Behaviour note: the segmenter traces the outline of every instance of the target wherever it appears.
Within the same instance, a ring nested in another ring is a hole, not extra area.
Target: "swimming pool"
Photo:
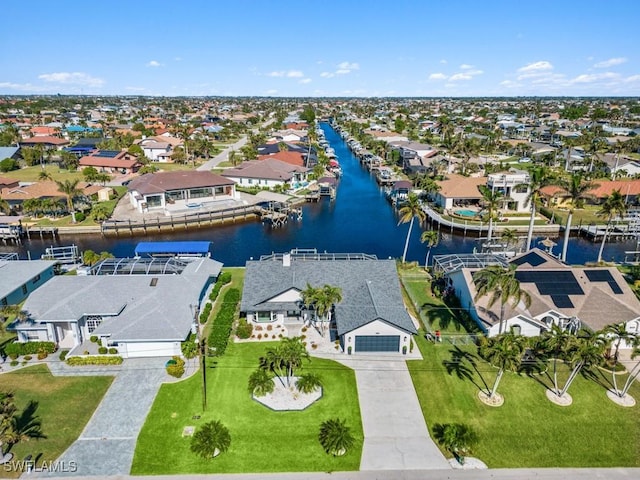
[[[465,209],[461,209],[459,210],[455,210],[454,213],[460,216],[469,217],[475,217],[477,214],[477,212],[473,210]]]

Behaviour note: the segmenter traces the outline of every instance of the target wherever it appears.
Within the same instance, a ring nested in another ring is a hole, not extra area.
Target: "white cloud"
[[[91,76],[85,73],[79,72],[55,72],[57,73],[43,74],[39,75],[38,78],[47,82],[63,84],[81,85],[85,86],[98,87],[102,86],[105,82],[103,79]]]
[[[273,77],[278,77],[299,78],[304,77],[304,76],[303,72],[295,70],[292,70],[288,71],[273,71],[269,73],[266,74],[266,76]]]
[[[130,86],[126,86],[125,89],[126,90],[128,91],[139,92],[145,91],[147,89],[144,87],[138,87]]]
[[[611,58],[605,61],[599,62],[594,65],[594,68],[607,68],[625,63],[627,62],[627,58],[622,57],[618,57],[616,58]]]
[[[572,84],[581,83],[592,83],[597,82],[603,80],[613,80],[618,78],[620,75],[612,72],[607,72],[599,74],[583,74],[576,77],[568,82]]]
[[[473,76],[465,73],[459,73],[452,75],[449,79],[450,82],[452,82],[464,80],[470,80],[474,77]]]
[[[154,68],[163,66],[164,65],[155,60],[151,60],[145,65],[148,67],[154,67]]]
[[[174,60],[175,61],[180,62],[178,61],[182,61],[182,58],[180,57],[175,57]]]
[[[295,71],[293,70],[287,72],[286,76],[290,78],[299,78],[304,77],[304,76],[303,72],[299,71]]]
[[[275,89],[270,89],[265,92],[267,96],[268,95],[274,95],[278,93],[279,92]]]
[[[546,61],[539,61],[527,65],[518,69],[518,72],[522,73],[537,72],[552,70],[554,66],[550,62]]]
[[[0,82],[0,89],[4,88],[12,90],[23,91],[42,91],[45,90],[41,87],[35,86],[29,83],[23,84],[8,82]]]
[[[446,59],[441,59],[439,63],[443,64],[447,64],[448,63]]]
[[[448,78],[445,74],[438,72],[439,73],[434,73],[429,75],[428,79],[431,80],[445,80]]]
[[[357,63],[350,63],[345,61],[345,62],[340,63],[338,66],[339,69],[352,71],[353,70],[359,70],[359,64]]]
[[[300,80],[299,83],[303,84],[307,84],[312,82],[312,79],[308,78],[304,78]]]
[[[466,64],[461,64],[459,68],[462,70],[468,70],[474,68],[472,65]]]
[[[326,78],[331,78],[335,76],[335,74],[330,72],[322,72],[320,75],[321,77]]]
[[[624,82],[629,83],[636,82],[640,82],[640,75],[635,75],[628,77],[623,80]]]

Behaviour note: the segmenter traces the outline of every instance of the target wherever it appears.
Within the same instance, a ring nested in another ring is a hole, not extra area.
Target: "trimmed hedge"
[[[232,288],[225,293],[221,307],[213,322],[212,328],[208,338],[208,345],[210,349],[215,349],[215,354],[219,356],[224,355],[231,332],[237,308],[241,295],[240,290],[236,288]]]
[[[122,357],[118,356],[91,356],[81,357],[75,356],[69,358],[66,360],[67,364],[71,366],[94,365],[120,365],[123,361]]]
[[[49,354],[56,352],[56,346],[54,342],[29,342],[23,343],[15,342],[5,346],[4,350],[8,356],[17,355],[33,355],[41,352]]]
[[[232,281],[232,275],[228,272],[223,272],[218,278],[215,285],[210,294],[209,298],[211,302],[215,302],[217,298],[222,287]]]
[[[200,314],[199,320],[201,324],[205,324],[207,321],[211,313],[212,307],[211,303],[207,303],[204,308]]]
[[[66,357],[69,352],[69,350],[62,350],[59,355],[59,359],[62,361],[65,361]]]

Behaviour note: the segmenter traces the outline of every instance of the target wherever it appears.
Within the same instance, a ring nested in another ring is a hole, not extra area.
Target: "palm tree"
[[[582,208],[586,194],[590,190],[599,186],[592,182],[584,180],[581,174],[577,174],[573,174],[567,179],[560,179],[559,184],[568,194],[570,203],[570,207],[565,228],[564,240],[561,258],[563,262],[566,262],[566,258],[572,220],[572,216],[575,208]]]
[[[0,213],[7,214],[9,214],[11,210],[11,208],[8,202],[0,197]]]
[[[222,424],[218,419],[205,424],[199,429],[195,433],[192,439],[190,447],[191,451],[206,459],[214,458],[220,454],[225,452],[229,449],[231,441],[231,436],[227,427]]]
[[[435,230],[427,230],[422,233],[420,239],[421,243],[426,243],[428,248],[425,260],[425,270],[428,269],[429,258],[431,251],[432,247],[436,246],[439,242],[439,232]]]
[[[455,423],[449,423],[447,424],[435,424],[433,430],[435,439],[447,450],[451,452],[461,464],[464,464],[465,456],[471,453],[478,440],[477,433],[469,426],[465,424]]]
[[[633,383],[637,378],[640,374],[640,360],[628,371],[628,376],[621,390],[617,388],[617,383],[614,384],[614,389],[613,393],[619,397],[623,398],[627,395],[630,388]],[[634,343],[634,347],[631,354],[631,358],[634,359],[640,355],[640,337],[636,337]],[[613,377],[615,382],[616,382],[616,376],[614,371]]]
[[[488,212],[488,216],[489,224],[487,238],[488,242],[490,242],[492,237],[493,221],[503,201],[504,193],[499,190],[495,190],[483,185],[482,184],[479,188],[483,198],[484,207]]]
[[[264,356],[259,358],[259,365],[260,369],[273,372],[282,385],[285,386],[284,379],[286,375],[286,368],[280,351],[276,346],[276,348],[267,350]]]
[[[325,285],[316,292],[314,305],[317,314],[321,320],[321,335],[324,336],[325,330],[325,323],[330,326],[332,309],[334,305],[342,301],[342,290],[338,287],[329,285]]]
[[[29,401],[23,411],[18,413],[15,404],[13,393],[8,393],[4,392],[0,393],[0,454],[4,455],[6,452],[1,446],[8,445],[7,451],[15,444],[33,439],[43,439],[47,437],[42,431],[40,418],[36,414],[39,404],[34,400]]]
[[[286,370],[288,383],[290,383],[290,380],[294,375],[295,370],[302,367],[303,360],[309,360],[310,357],[302,340],[301,337],[294,337],[292,338],[284,338],[282,339],[278,348],[280,357]]]
[[[43,181],[52,180],[52,178],[51,173],[46,170],[41,170],[38,175],[38,179],[39,181]]]
[[[552,177],[547,167],[534,167],[529,174],[530,178],[529,183],[529,194],[526,201],[530,204],[530,209],[531,213],[526,244],[526,251],[531,249],[533,230],[536,214],[536,210],[537,206],[540,202],[542,196],[541,192],[544,187],[552,183]]]
[[[610,224],[615,216],[623,217],[627,211],[627,206],[624,197],[621,195],[620,190],[614,190],[611,194],[606,196],[600,210],[595,214],[606,219],[607,221],[605,231],[599,251],[597,261],[599,263],[601,262],[604,248],[609,232]]]
[[[345,420],[338,418],[325,420],[321,425],[318,438],[322,447],[326,453],[335,456],[342,456],[352,447],[355,442],[355,439],[351,433],[350,428],[346,424]]]
[[[72,216],[72,223],[76,223],[75,213],[73,205],[73,197],[81,194],[83,192],[77,187],[79,180],[74,180],[56,181],[58,188],[61,192],[65,194],[66,198],[67,208]]]
[[[518,241],[518,237],[516,229],[505,228],[500,235],[500,239],[505,245],[505,249],[509,248],[512,244],[516,244]]]
[[[405,263],[409,242],[414,220],[416,216],[421,224],[426,218],[426,214],[422,208],[420,201],[416,195],[412,193],[410,193],[405,204],[399,209],[399,220],[398,225],[410,222],[409,228],[406,239],[402,259],[402,263]]]
[[[499,334],[503,333],[504,312],[506,303],[511,300],[514,309],[522,300],[527,308],[530,306],[531,298],[528,292],[521,289],[520,281],[515,277],[517,265],[511,264],[506,268],[500,265],[492,265],[476,272],[473,276],[473,281],[476,287],[477,292],[474,298],[474,302],[486,295],[490,295],[488,306],[489,310],[499,299],[501,306],[499,324]]]
[[[252,373],[249,378],[248,387],[249,392],[257,397],[261,397],[269,393],[273,392],[275,386],[273,381],[271,377],[265,369],[259,368]]]
[[[497,389],[503,375],[506,370],[514,372],[517,371],[521,363],[525,348],[525,337],[508,332],[494,337],[481,337],[479,348],[479,355],[493,366],[498,368],[498,372],[492,388],[487,394],[488,399],[493,399],[497,392]]]
[[[311,393],[318,389],[322,387],[322,381],[320,376],[314,373],[305,373],[299,376],[296,382],[296,386],[297,390],[303,393]]]
[[[614,349],[613,354],[610,358],[613,360],[613,365],[617,364],[619,357],[619,349],[622,343],[628,344],[632,344],[637,335],[636,333],[627,330],[627,323],[622,323],[620,324],[616,324],[610,325],[605,328],[603,333],[610,339]]]
[[[604,344],[597,335],[583,330],[576,336],[572,336],[569,344],[569,348],[564,357],[568,362],[571,368],[571,372],[563,388],[554,392],[557,397],[563,397],[581,370],[582,368],[599,363],[602,359],[602,355],[604,350]]]
[[[562,329],[558,324],[553,324],[550,329],[545,332],[541,335],[539,344],[540,348],[540,356],[549,357],[552,359],[552,377],[554,392],[560,392],[558,376],[558,364],[562,361],[563,357],[568,350],[572,337],[568,330]]]

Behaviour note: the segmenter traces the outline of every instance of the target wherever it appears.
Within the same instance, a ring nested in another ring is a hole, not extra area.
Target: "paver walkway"
[[[451,469],[450,465],[430,437],[412,381],[406,365],[405,359],[391,356],[372,356],[358,355],[350,356],[321,354],[320,356],[336,360],[355,370],[364,436],[364,443],[360,467],[360,471],[385,470],[402,470]]]
[[[148,359],[127,359],[117,371],[106,368],[92,367],[72,369],[62,364],[52,364],[51,369],[54,374],[71,375],[104,374],[117,376],[114,381],[78,439],[68,448],[58,460],[63,465],[68,465],[73,461],[77,467],[77,471],[64,474],[78,476],[109,475],[127,475],[130,471],[137,438],[161,384],[169,378],[164,367],[167,358],[152,358]]]

